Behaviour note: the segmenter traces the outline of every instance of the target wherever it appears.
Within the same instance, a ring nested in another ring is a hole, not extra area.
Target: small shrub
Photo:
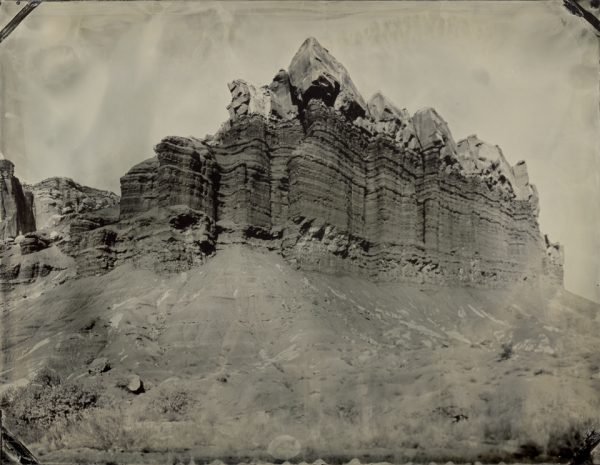
[[[53,425],[71,419],[79,413],[96,405],[99,396],[95,389],[90,389],[77,382],[71,381],[64,382],[53,370],[42,370],[36,376],[31,383],[26,386],[10,390],[1,397],[0,403],[6,412],[7,424],[17,435],[28,441],[36,441]]]
[[[501,347],[501,352],[499,356],[499,361],[504,361],[509,359],[513,356],[514,352],[513,351],[513,347],[512,343],[503,343]]]
[[[57,442],[65,447],[76,448],[87,448],[100,450],[121,449],[131,449],[134,444],[134,436],[133,432],[127,429],[124,414],[119,410],[102,409],[97,408],[87,411],[81,415],[64,430],[62,436]]]
[[[576,449],[581,446],[587,430],[593,426],[593,422],[590,420],[570,423],[563,430],[555,430],[550,432],[546,451],[547,455],[553,458],[564,460],[568,460],[572,458]]]
[[[162,417],[172,421],[178,419],[187,413],[192,404],[192,399],[189,392],[184,388],[169,383],[168,385],[160,386],[154,394],[153,398],[150,402],[151,409]]]

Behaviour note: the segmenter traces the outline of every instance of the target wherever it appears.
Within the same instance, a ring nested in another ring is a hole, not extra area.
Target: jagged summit
[[[436,148],[441,148],[445,154],[455,154],[457,149],[456,144],[447,123],[434,108],[427,107],[419,110],[413,116],[413,122],[421,147],[425,150]]]
[[[526,162],[520,161],[511,166],[500,147],[481,140],[477,135],[473,134],[457,142],[457,157],[465,173],[469,175],[484,175],[494,183],[510,189],[518,200],[532,200],[536,205],[536,216],[538,199],[535,186],[530,185]]]
[[[379,91],[372,96],[367,105],[368,107],[368,116],[377,121],[388,121],[402,118],[404,112],[409,113],[405,110],[401,110],[397,107],[385,96]]]
[[[365,115],[367,108],[366,103],[354,84],[346,68],[340,63],[314,38],[309,37],[302,45],[292,59],[288,70],[291,84],[294,88],[296,99],[305,106],[311,98],[317,98],[339,110],[351,119]]]
[[[347,119],[352,120],[367,115],[367,104],[352,81],[346,68],[340,63],[314,38],[309,38],[302,45],[292,59],[288,70],[281,69],[270,84],[256,87],[241,79],[236,79],[228,84],[233,99],[228,107],[231,120],[247,114],[259,114],[267,118],[288,120],[297,117],[300,111],[306,109],[310,101],[314,99],[319,100],[341,112]]]

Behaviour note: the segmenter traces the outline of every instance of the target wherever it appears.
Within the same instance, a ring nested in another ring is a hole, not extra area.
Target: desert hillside
[[[47,365],[64,377],[101,390],[96,421],[108,423],[95,428],[114,428],[114,416],[119,415],[118,426],[131,434],[114,438],[114,447],[130,450],[191,450],[190,455],[222,457],[232,455],[265,457],[269,442],[285,433],[300,442],[302,457],[391,455],[409,460],[463,458],[468,459],[529,454],[532,443],[543,454],[556,454],[563,439],[596,415],[600,380],[596,340],[599,324],[597,306],[561,290],[553,292],[529,287],[500,291],[370,283],[352,276],[332,276],[296,270],[273,252],[237,245],[223,249],[201,267],[167,277],[126,265],[107,274],[63,283],[33,283],[14,292],[3,318],[3,330],[9,330],[12,344],[4,349],[3,379],[24,386],[33,372]],[[106,447],[92,432],[78,425],[70,429],[60,422],[51,435],[57,443],[40,435],[41,451]],[[146,393],[135,395],[120,387],[134,375],[141,377]],[[98,360],[107,361],[102,373],[89,373]]]

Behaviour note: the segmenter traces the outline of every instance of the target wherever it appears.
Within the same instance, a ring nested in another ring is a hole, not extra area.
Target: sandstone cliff
[[[75,215],[105,208],[116,207],[119,203],[119,196],[111,192],[96,189],[76,183],[70,178],[54,177],[26,187],[33,194],[33,204],[37,230],[45,229],[54,227],[66,219]]]
[[[231,83],[230,118],[214,137],[203,140],[168,137],[156,147],[157,156],[136,166],[122,178],[121,219],[165,207],[184,206],[202,215],[216,230],[216,242],[259,242],[282,253],[292,263],[305,269],[356,273],[376,279],[444,283],[460,282],[493,285],[543,277],[562,282],[562,253],[550,253],[537,225],[538,197],[523,161],[511,166],[499,147],[483,142],[474,135],[456,143],[445,120],[432,107],[419,110],[412,117],[378,92],[366,103],[343,66],[313,38],[307,39],[293,58],[288,71],[280,70],[271,84],[257,88],[239,79]]]
[[[14,164],[2,157],[0,160],[0,238],[5,239],[14,238],[20,234],[34,231],[36,227],[33,211],[33,197],[31,192],[24,190],[18,178],[14,177]]]
[[[78,224],[92,222],[84,216],[91,213],[97,217],[102,210],[118,209],[119,197],[113,193],[83,186],[67,178],[50,178],[33,185],[22,185],[14,175],[14,164],[8,160],[0,159],[0,174],[2,186],[0,193],[0,200],[2,207],[0,218],[0,228],[2,240],[0,244],[0,282],[9,289],[14,285],[28,283],[40,278],[46,278],[51,274],[61,282],[67,277],[74,278],[78,270],[72,255],[79,252],[76,241],[72,241],[71,232],[77,237]],[[99,265],[95,262],[94,266],[97,270]]]
[[[537,219],[539,208],[537,191],[531,183],[524,160],[512,166],[499,147],[472,136],[456,142],[445,120],[432,108],[424,108],[412,115],[378,92],[368,102],[360,95],[347,70],[312,37],[304,42],[286,70],[279,70],[270,84],[258,87],[237,79],[228,85],[233,98],[228,108],[230,116],[214,136],[203,138],[169,136],[155,146],[155,155],[131,168],[121,179],[122,197],[78,185],[70,180],[55,177],[31,187],[33,197],[25,195],[12,172],[12,164],[5,162],[5,216],[13,219],[3,222],[5,237],[35,230],[30,206],[32,201],[39,229],[44,230],[62,225],[57,237],[27,237],[20,248],[27,254],[53,242],[63,254],[75,258],[79,274],[98,274],[129,261],[161,271],[181,271],[204,262],[206,258],[231,243],[247,243],[277,251],[297,268],[334,273],[349,273],[380,281],[501,286],[519,281],[562,283],[563,250],[540,234]],[[118,200],[120,212],[114,210]]]

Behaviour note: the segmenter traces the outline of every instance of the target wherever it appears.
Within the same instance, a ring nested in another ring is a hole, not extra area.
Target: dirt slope
[[[354,277],[313,274],[293,269],[276,253],[233,245],[221,250],[202,267],[167,277],[125,265],[105,275],[58,284],[60,276],[17,288],[4,299],[2,382],[23,385],[34,371],[47,364],[87,382],[99,382],[116,397],[112,405],[124,407],[127,421],[145,434],[160,434],[172,447],[200,447],[207,453],[253,454],[262,452],[277,435],[290,434],[300,442],[304,454],[326,455],[344,450],[358,454],[386,450],[417,458],[426,450],[448,456],[472,448],[517,450],[530,440],[543,445],[557,432],[598,411],[600,353],[597,344],[599,306],[565,292],[518,287],[509,292],[464,288],[429,288],[398,284],[377,284]],[[153,410],[162,397],[183,390],[190,403],[174,417]],[[124,394],[115,387],[120,379],[134,373],[143,379],[147,392],[138,396]],[[112,369],[96,376],[88,373],[90,361],[106,356]]]

